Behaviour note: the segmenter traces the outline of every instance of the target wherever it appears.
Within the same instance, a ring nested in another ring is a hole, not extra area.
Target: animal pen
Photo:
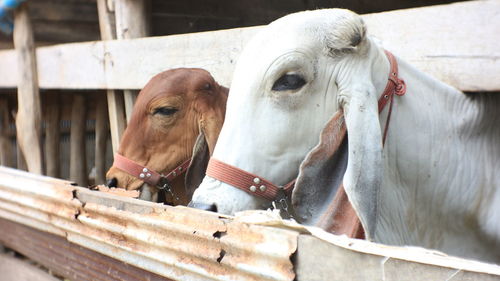
[[[265,24],[283,15],[300,10],[341,6],[361,13],[370,33],[381,40],[385,47],[423,71],[466,93],[500,91],[500,47],[500,2],[493,0],[460,2],[442,1],[441,5],[415,8],[432,2],[423,0],[411,5],[389,0],[373,4],[369,0],[346,4],[339,1],[259,1],[251,4],[234,1],[214,1],[80,0],[63,1],[31,0],[21,4],[13,12],[14,36],[0,35],[0,106],[0,190],[0,243],[35,262],[57,275],[73,281],[80,280],[500,280],[500,266],[447,256],[437,252],[413,247],[392,247],[330,234],[317,229],[293,224],[262,212],[251,212],[232,217],[179,206],[173,207],[89,190],[84,186],[102,183],[130,114],[136,94],[153,75],[167,69],[179,67],[199,67],[207,69],[221,84],[229,87],[234,66],[244,45],[261,27],[255,25]],[[52,276],[23,259],[0,253],[0,280],[56,280]]]

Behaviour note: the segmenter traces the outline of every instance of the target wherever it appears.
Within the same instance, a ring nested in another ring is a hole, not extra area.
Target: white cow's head
[[[291,199],[299,220],[306,223],[314,223],[314,215],[334,193],[328,189],[336,188],[343,178],[345,188],[356,209],[374,217],[361,217],[361,221],[369,233],[374,229],[378,188],[381,177],[381,155],[382,147],[377,105],[378,89],[385,86],[389,68],[383,70],[385,79],[372,82],[373,61],[384,61],[385,57],[370,39],[365,36],[365,26],[360,16],[347,10],[333,9],[297,13],[282,18],[265,27],[246,47],[237,63],[227,105],[226,120],[212,157],[267,179],[277,185],[284,185],[297,177],[301,164],[301,173]],[[270,202],[207,176],[194,194],[193,202],[210,205],[215,204],[219,212],[229,214],[248,209],[262,209],[271,206]],[[343,110],[349,135],[348,144],[348,159],[340,153],[330,153],[328,157],[316,154],[312,166],[306,167],[309,163],[302,163],[310,151],[317,145],[321,133],[325,139],[334,138],[339,125],[324,126],[339,110]]]

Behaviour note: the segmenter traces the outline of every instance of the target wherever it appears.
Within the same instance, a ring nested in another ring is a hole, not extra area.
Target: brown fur
[[[191,158],[194,144],[200,132],[204,133],[211,155],[224,120],[228,89],[217,84],[209,72],[202,69],[179,68],[166,71],[154,76],[146,85],[139,94],[133,110],[133,114],[120,142],[118,153],[142,165],[161,173],[167,173],[184,161]],[[112,166],[107,173],[107,178],[117,178],[119,187],[131,190],[140,188],[143,182]],[[186,196],[183,177],[179,177],[172,182],[174,192],[181,200],[175,203],[186,203],[191,199]],[[161,107],[172,107],[179,110],[173,114],[166,116],[154,112]]]

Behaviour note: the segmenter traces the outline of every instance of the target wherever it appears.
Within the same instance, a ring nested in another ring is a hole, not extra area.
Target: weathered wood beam
[[[109,122],[107,109],[106,98],[104,97],[98,97],[96,103],[96,114],[95,137],[95,173],[96,171],[95,180],[95,184],[101,184],[105,183],[106,163],[106,157],[107,143],[109,132]]]
[[[144,37],[150,35],[150,12],[151,0],[115,0],[115,9],[116,27],[117,39],[131,39]]]
[[[15,10],[14,19],[14,44],[17,52],[18,72],[18,109],[16,117],[17,139],[26,161],[27,166],[29,171],[38,174],[43,174],[44,170],[44,165],[41,141],[41,113],[40,98],[38,85],[37,68],[32,27],[29,17],[27,3],[23,3]]]
[[[116,39],[116,28],[115,23],[114,8],[109,4],[107,0],[97,0],[97,8],[99,21],[100,35],[102,40],[111,40]]]
[[[86,155],[86,147],[85,143],[86,137],[86,106],[85,97],[81,94],[74,94],[72,104],[71,132],[70,141],[70,180],[77,183],[81,186],[88,186],[88,179]]]
[[[19,280],[42,281],[57,281],[61,279],[59,279],[52,276],[48,273],[27,261],[5,254],[0,254],[0,272],[2,272],[2,280]]]
[[[110,127],[112,143],[113,155],[117,152],[120,140],[126,125],[126,116],[122,93],[117,92],[111,88],[108,88],[107,95]],[[116,31],[113,1],[97,0],[97,6],[98,10],[100,31],[102,40],[111,40],[116,39]],[[114,62],[114,58],[110,56],[106,55],[103,58],[104,67],[108,68],[112,66]],[[102,66],[100,62],[98,68]]]
[[[117,39],[132,39],[145,37],[150,34],[150,14],[151,0],[115,0],[115,11],[116,27]],[[126,118],[128,123],[131,117],[134,103],[137,95],[137,91],[125,89],[124,92],[124,98]]]
[[[107,93],[108,110],[110,127],[112,143],[113,155],[117,152],[121,138],[126,127],[126,117],[124,107],[124,101],[122,93],[118,92],[114,90],[108,90]]]
[[[189,34],[97,43],[93,42],[37,48],[40,84],[42,88],[103,89],[141,89],[153,75],[170,68],[179,67],[203,67],[210,71],[218,81],[225,85],[229,86],[236,61],[243,47],[261,27],[255,27]],[[500,79],[497,79],[500,72],[500,51],[494,34],[500,34],[500,20],[498,16],[500,9],[500,2],[493,0],[469,1],[452,4],[387,12],[363,16],[368,28],[368,33],[382,40],[385,47],[414,66],[443,81],[463,91],[500,91]],[[16,66],[12,64],[12,54],[8,51],[0,51],[0,87],[15,87],[17,79],[11,72]]]
[[[59,146],[60,146],[60,109],[62,105],[59,98],[59,93],[46,93],[44,101],[45,102],[44,107],[45,133],[45,150],[46,170],[46,174],[49,176],[58,178],[60,175]]]
[[[19,142],[17,142],[16,145],[16,168],[20,170],[26,171],[28,170],[25,158],[24,157],[23,153],[20,147]]]
[[[0,98],[0,165],[10,167],[14,167],[12,146],[8,132],[9,126],[9,114],[8,101],[4,98]]]

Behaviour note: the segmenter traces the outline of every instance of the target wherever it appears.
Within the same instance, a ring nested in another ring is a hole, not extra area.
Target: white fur
[[[412,245],[437,249],[450,254],[500,263],[500,121],[500,97],[483,95],[470,97],[420,72],[398,58],[400,77],[405,79],[408,89],[405,96],[395,98],[388,136],[383,153],[381,169],[360,170],[364,177],[382,179],[377,198],[362,198],[351,190],[353,175],[346,175],[343,183],[365,226],[367,221],[377,225],[369,235],[379,242],[397,245]],[[317,144],[319,133],[328,120],[340,106],[360,115],[374,103],[385,87],[389,70],[389,64],[382,49],[368,37],[358,46],[349,46],[351,33],[362,31],[362,23],[356,15],[345,10],[333,9],[292,14],[271,24],[250,42],[239,59],[230,92],[225,121],[213,157],[261,176],[277,184],[284,185],[297,176],[299,165],[309,150]],[[241,210],[266,208],[270,203],[208,177],[194,193],[193,201],[217,204],[219,212],[231,214]],[[307,84],[297,92],[272,92],[271,88],[275,80],[287,72],[298,72],[307,78]],[[349,131],[350,155],[348,173],[360,168],[351,156],[351,139],[360,138],[363,124],[351,123],[358,129]],[[370,214],[363,209],[365,201],[377,201],[377,210]],[[359,103],[352,93],[365,91],[369,104]],[[377,121],[383,131],[387,114],[386,109]],[[376,150],[381,143],[379,138],[371,150]]]

